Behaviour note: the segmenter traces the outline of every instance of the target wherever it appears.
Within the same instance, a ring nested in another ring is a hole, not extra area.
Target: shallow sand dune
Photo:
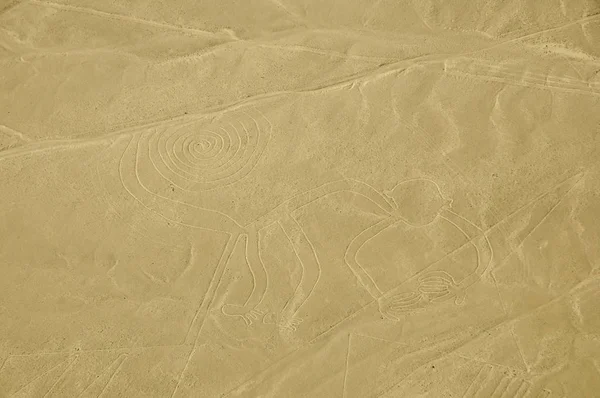
[[[270,0],[144,1],[0,0],[0,397],[34,397],[597,397],[600,386],[600,6],[595,0],[511,1]]]

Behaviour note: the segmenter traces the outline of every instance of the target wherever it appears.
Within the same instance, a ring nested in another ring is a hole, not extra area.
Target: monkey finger
[[[387,307],[392,308],[408,307],[419,304],[422,300],[422,296],[419,296],[409,301],[393,301],[388,304]]]
[[[419,280],[434,279],[438,279],[447,281],[454,282],[454,278],[451,275],[444,271],[430,271],[420,277]]]
[[[421,294],[417,292],[413,292],[410,296],[396,296],[392,297],[389,301],[395,303],[409,303],[413,302],[418,301],[421,299]]]
[[[453,281],[442,279],[426,279],[419,281],[419,285],[442,285],[447,286],[454,285]]]
[[[448,286],[452,284],[436,281],[423,281],[418,285],[421,286]]]
[[[431,298],[430,297],[430,301],[435,303],[445,301],[455,296],[455,295],[450,292],[447,292],[447,293],[440,295],[436,295]]]
[[[420,285],[419,290],[421,293],[429,293],[442,292],[449,291],[449,288],[446,286],[421,286]]]

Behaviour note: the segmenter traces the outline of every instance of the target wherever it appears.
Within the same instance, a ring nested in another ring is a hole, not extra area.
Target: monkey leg
[[[250,229],[247,234],[246,241],[246,260],[253,278],[253,288],[251,294],[243,305],[226,304],[222,307],[222,311],[225,315],[242,317],[249,326],[256,317],[253,310],[262,302],[268,286],[268,276],[260,255],[259,243],[259,232],[255,229]]]
[[[293,294],[284,307],[282,316],[284,320],[291,320],[296,314],[312,293],[321,275],[321,267],[314,248],[302,229],[295,219],[290,216],[288,216],[279,221],[279,222],[292,246],[295,253],[300,261],[302,269],[302,274],[301,279]]]

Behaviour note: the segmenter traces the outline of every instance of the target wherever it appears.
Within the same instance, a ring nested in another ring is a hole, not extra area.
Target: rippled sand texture
[[[596,0],[463,0],[222,0],[190,1],[0,0],[0,397],[347,397],[597,397],[600,384],[600,3]]]

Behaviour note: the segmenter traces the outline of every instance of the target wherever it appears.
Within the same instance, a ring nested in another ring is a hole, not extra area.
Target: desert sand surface
[[[321,398],[420,397],[600,397],[600,3],[596,0],[217,0],[189,1],[0,0],[0,397],[300,397]]]

